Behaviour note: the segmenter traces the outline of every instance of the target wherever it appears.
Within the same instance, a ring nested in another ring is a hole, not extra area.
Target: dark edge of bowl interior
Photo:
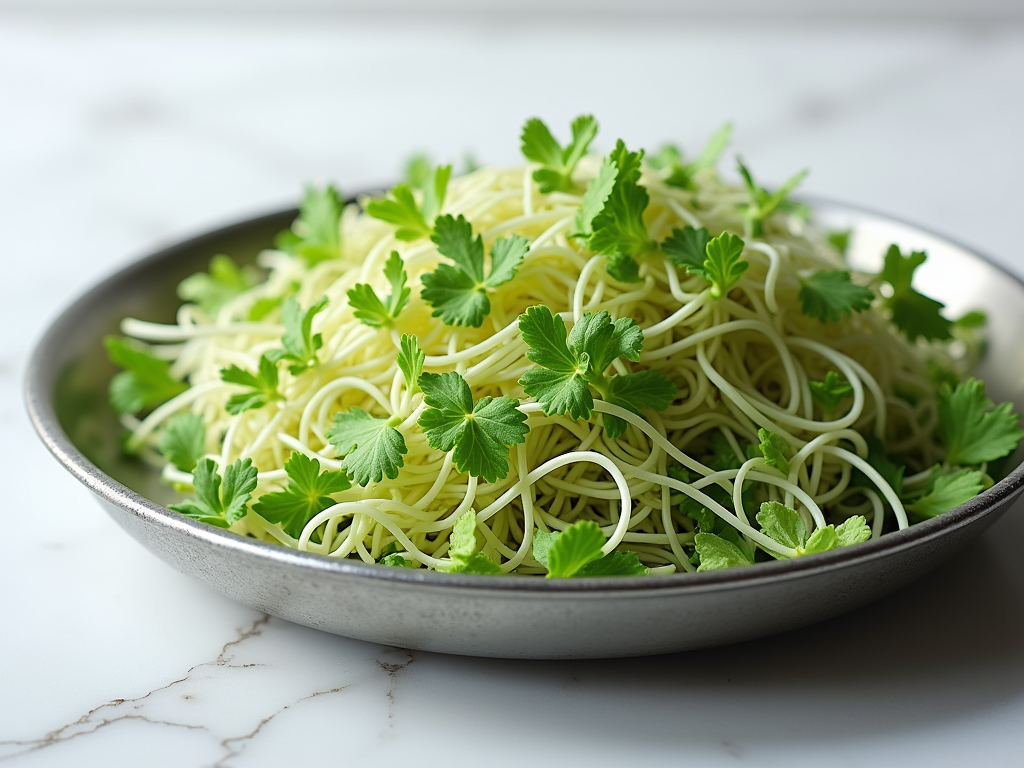
[[[699,573],[680,573],[656,577],[623,577],[611,579],[548,579],[524,576],[492,577],[390,567],[287,549],[199,523],[153,502],[106,475],[77,449],[59,424],[52,401],[58,372],[55,360],[65,330],[87,316],[118,283],[184,251],[202,247],[209,240],[297,214],[295,209],[284,209],[205,232],[163,248],[124,267],[94,285],[54,320],[35,347],[26,370],[25,397],[29,418],[46,447],[69,472],[100,497],[146,521],[176,530],[185,536],[219,547],[244,552],[260,559],[357,578],[398,582],[412,587],[528,594],[532,598],[544,596],[598,596],[612,592],[725,591],[758,583],[804,578],[817,573],[842,569],[860,562],[883,558],[969,524],[997,509],[1024,487],[1024,464],[1018,465],[1009,475],[969,502],[942,515],[858,545],[798,559],[758,563],[749,567]],[[1024,282],[987,257],[953,239],[899,219],[865,208],[816,197],[803,197],[801,203],[843,209],[897,223],[936,236],[987,263],[1024,289]]]

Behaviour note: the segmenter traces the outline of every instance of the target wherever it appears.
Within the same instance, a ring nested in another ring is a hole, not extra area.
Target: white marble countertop
[[[0,531],[0,763],[13,766],[542,765],[681,764],[821,765],[1012,765],[1024,748],[1024,509],[1014,510],[950,567],[874,606],[806,630],[742,646],[639,660],[562,663],[467,659],[383,648],[294,626],[237,605],[163,564],[128,538],[43,450],[22,413],[21,375],[32,342],[63,305],[87,286],[156,244],[295,199],[304,181],[336,180],[350,190],[394,178],[401,159],[418,148],[455,160],[467,149],[486,161],[513,161],[522,119],[535,113],[560,126],[581,110],[598,113],[605,143],[621,134],[639,146],[674,138],[692,148],[726,117],[737,121],[736,145],[765,179],[776,181],[805,164],[813,170],[806,191],[876,207],[956,236],[1024,275],[1019,229],[1024,145],[1024,29],[1014,26],[813,25],[670,20],[533,23],[512,18],[459,21],[446,16],[396,24],[328,17],[200,20],[166,15],[125,21],[0,16],[0,192],[6,277],[0,285],[0,461],[8,481]]]

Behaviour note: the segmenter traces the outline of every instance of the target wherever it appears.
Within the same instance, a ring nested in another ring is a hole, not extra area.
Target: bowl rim
[[[280,566],[303,568],[315,573],[386,582],[418,588],[510,593],[533,597],[599,596],[611,593],[657,594],[739,589],[812,576],[819,573],[844,569],[863,562],[885,558],[971,524],[1000,507],[1024,488],[1024,462],[972,500],[941,515],[857,545],[790,560],[760,562],[747,567],[696,573],[682,572],[655,577],[637,577],[552,579],[525,575],[483,576],[391,567],[300,551],[250,538],[196,521],[159,505],[110,477],[84,456],[61,427],[52,401],[58,373],[55,357],[67,329],[76,325],[80,317],[91,315],[98,302],[122,282],[182,252],[201,247],[209,241],[298,214],[294,207],[256,215],[197,233],[162,246],[103,277],[71,303],[50,324],[34,345],[24,376],[24,396],[29,419],[43,443],[61,465],[102,500],[119,507],[142,521],[172,530],[196,542]],[[817,196],[800,196],[800,201],[816,208],[868,216],[913,229],[943,241],[985,263],[1024,290],[1024,281],[983,253],[939,232],[869,208]]]

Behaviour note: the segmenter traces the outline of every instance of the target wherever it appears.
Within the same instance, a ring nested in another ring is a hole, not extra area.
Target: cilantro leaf
[[[419,424],[424,430],[431,447],[447,452],[454,449],[453,460],[459,471],[483,477],[489,484],[506,477],[509,469],[508,460],[509,446],[524,442],[529,427],[525,423],[527,416],[518,409],[519,402],[508,397],[485,397],[474,403],[470,387],[456,371],[440,374],[422,373],[419,378],[419,385],[424,395],[424,401],[429,407],[420,415]]]
[[[294,451],[284,465],[289,480],[285,490],[263,494],[253,506],[253,511],[271,523],[279,523],[285,532],[296,538],[300,536],[305,525],[318,514],[336,503],[331,495],[351,488],[349,478],[342,471],[325,471],[321,473],[319,461]]]
[[[744,553],[738,545],[715,534],[706,532],[702,530],[694,536],[695,549],[700,559],[697,571],[702,572],[717,570],[721,570],[732,567],[753,565],[753,558]]]
[[[397,418],[376,418],[360,408],[354,407],[348,412],[338,412],[334,418],[334,426],[329,429],[327,435],[329,441],[344,458],[343,466],[359,486],[364,486],[381,481],[383,477],[395,479],[404,463],[403,457],[408,451],[403,435],[396,428]]]
[[[839,540],[837,532],[833,525],[829,525],[825,527],[817,529],[810,534],[802,548],[798,549],[798,554],[813,554],[828,551],[839,547]]]
[[[530,348],[527,353],[527,358],[538,365],[524,372],[519,381],[526,393],[537,400],[547,414],[567,414],[574,419],[588,419],[593,409],[593,398],[588,384],[587,375],[590,365],[589,355],[581,350],[570,349],[566,340],[566,328],[560,317],[553,315],[546,306],[538,305],[527,309],[520,317],[520,329],[523,339]]]
[[[604,555],[602,551],[606,538],[594,521],[578,521],[562,532],[534,531],[533,556],[548,570],[547,578],[626,576],[647,574],[648,570],[632,552],[614,552]]]
[[[109,388],[109,399],[115,411],[120,415],[134,413],[160,405],[187,390],[188,384],[169,375],[170,363],[154,356],[140,347],[123,338],[108,335],[103,339],[111,362],[123,369],[112,378]]]
[[[386,566],[394,567],[415,568],[416,566],[414,562],[411,562],[401,555],[396,553],[391,553],[384,556],[379,560],[379,564]]]
[[[418,386],[418,380],[423,368],[426,354],[420,349],[416,335],[403,334],[400,343],[400,351],[397,358],[397,364],[405,379],[407,388],[410,392],[415,390]]]
[[[602,160],[596,177],[590,181],[583,196],[581,206],[575,217],[573,237],[588,239],[593,234],[592,225],[593,219],[603,208],[614,187],[618,172],[618,168],[610,158],[606,157]]]
[[[589,563],[575,576],[588,578],[634,576],[642,576],[649,574],[649,569],[643,565],[636,554],[630,551],[614,551]]]
[[[723,233],[706,244],[706,258],[703,265],[704,275],[712,284],[711,294],[715,299],[726,296],[749,266],[749,262],[741,257],[745,245],[742,239],[728,232]]]
[[[606,401],[624,408],[640,416],[640,408],[645,407],[657,411],[663,411],[670,405],[678,391],[673,381],[660,372],[652,369],[615,376],[610,378]],[[603,414],[603,422],[609,437],[618,437],[625,433],[627,423],[623,419],[609,414]]]
[[[986,397],[984,382],[971,378],[954,388],[945,383],[940,386],[938,412],[940,431],[947,449],[947,463],[952,466],[982,464],[1007,455],[1015,449],[1024,433],[1019,426],[1019,416],[1012,412],[1012,405],[1008,401],[996,406]]]
[[[964,469],[948,475],[936,473],[926,494],[908,506],[908,511],[923,517],[934,517],[962,504],[977,496],[986,486],[985,477],[981,472]]]
[[[863,516],[856,515],[849,518],[843,523],[835,527],[838,546],[848,546],[864,542],[871,538],[872,533]]]
[[[307,187],[300,209],[300,214],[290,229],[279,233],[274,244],[281,250],[301,257],[311,266],[322,261],[340,257],[341,253],[341,243],[340,224],[343,207],[339,194],[335,188],[329,185],[323,189]]]
[[[912,289],[914,271],[925,262],[927,257],[924,252],[913,252],[908,256],[903,256],[898,246],[894,244],[887,250],[882,271],[878,275],[879,280],[888,283],[892,289],[892,295],[885,299],[884,305],[891,311],[893,322],[911,342],[920,338],[943,341],[952,338],[952,322],[942,315],[943,304]]]
[[[964,330],[974,330],[982,328],[986,325],[988,320],[987,315],[984,311],[976,310],[971,310],[953,322],[953,327]]]
[[[773,193],[769,192],[755,183],[749,170],[740,157],[736,157],[738,168],[749,196],[749,201],[742,206],[749,236],[758,237],[764,234],[763,226],[768,217],[782,207],[790,193],[801,183],[809,172],[805,169],[794,175]]]
[[[843,400],[853,394],[853,388],[845,378],[834,371],[827,371],[824,381],[810,380],[808,384],[812,399],[827,413],[833,412]]]
[[[434,170],[433,164],[429,156],[421,152],[410,157],[406,163],[404,170],[405,181],[413,188],[421,190],[433,180]]]
[[[598,130],[598,123],[591,115],[580,115],[571,124],[572,139],[564,149],[553,136],[544,122],[536,118],[529,119],[524,125],[521,136],[521,150],[526,159],[544,166],[533,173],[534,180],[538,182],[541,193],[548,193],[558,191],[572,191],[576,188],[571,176],[579,161],[586,153]]]
[[[366,205],[365,210],[368,215],[396,226],[395,238],[404,241],[412,241],[430,235],[435,225],[435,221],[443,206],[452,169],[450,165],[434,168],[432,184],[424,178],[422,187],[423,193],[423,203],[418,204],[409,184],[403,183],[396,185],[390,190],[389,197],[381,200],[371,200]]]
[[[770,501],[761,504],[760,511],[756,514],[756,519],[762,529],[763,533],[784,546],[794,549],[802,547],[807,541],[807,530],[804,521],[796,511],[778,502]],[[768,552],[778,558],[777,554]]]
[[[851,228],[844,230],[838,230],[829,232],[826,236],[827,241],[844,257],[846,256],[853,231]]]
[[[785,454],[791,449],[788,443],[780,436],[764,428],[759,428],[758,435],[760,442],[758,447],[765,460],[766,465],[777,469],[785,475],[788,475],[790,466]]]
[[[705,227],[697,228],[688,225],[681,229],[674,229],[666,240],[662,243],[661,248],[675,266],[685,268],[691,273],[710,281],[704,266],[707,255],[707,246],[711,239],[708,231]]]
[[[258,271],[251,267],[240,268],[228,255],[218,254],[211,259],[208,273],[200,272],[187,277],[178,284],[177,292],[182,301],[194,303],[209,315],[213,314],[229,301],[255,285],[258,279]]]
[[[200,521],[220,527],[227,528],[245,515],[248,502],[257,483],[257,471],[250,459],[239,459],[223,470],[223,483],[215,461],[208,458],[199,462],[193,472],[193,480],[197,499],[169,505],[169,508]]]
[[[291,362],[288,368],[293,375],[297,375],[318,364],[317,352],[323,345],[322,333],[312,334],[312,323],[315,316],[327,306],[328,298],[323,296],[304,312],[295,297],[289,297],[282,305],[282,322],[285,328],[282,338],[282,347],[266,354],[275,363],[284,360]]]
[[[874,295],[869,288],[852,283],[850,277],[850,272],[843,270],[822,270],[801,281],[799,297],[803,314],[817,319],[821,322],[838,322],[844,314],[864,311],[870,308]]]
[[[393,327],[394,321],[408,303],[411,290],[406,286],[407,278],[404,262],[396,250],[392,252],[384,267],[384,276],[392,290],[384,301],[379,298],[371,285],[362,283],[356,284],[347,293],[349,303],[354,311],[354,316],[366,325],[374,328]]]
[[[440,253],[453,261],[454,265],[440,264],[435,271],[423,275],[421,297],[434,308],[432,315],[441,318],[445,324],[479,327],[490,310],[489,292],[512,279],[528,252],[527,240],[519,234],[497,239],[491,248],[491,271],[485,276],[484,247],[481,235],[473,236],[472,225],[460,214],[457,219],[448,214],[437,218],[432,239]]]
[[[205,426],[201,416],[191,413],[180,413],[170,420],[160,433],[158,445],[162,454],[181,471],[191,472],[205,453]]]
[[[274,400],[283,400],[283,396],[278,390],[279,379],[277,362],[268,354],[261,355],[256,375],[234,364],[220,371],[222,381],[243,386],[250,391],[229,396],[225,408],[230,415],[237,415],[247,410],[261,408]]]
[[[449,537],[449,555],[452,564],[442,569],[448,572],[488,575],[496,575],[500,573],[500,568],[487,556],[477,551],[476,532],[477,520],[476,513],[470,510],[458,518]]]
[[[690,162],[685,162],[681,151],[673,145],[664,145],[651,160],[652,167],[668,172],[664,181],[668,185],[683,189],[694,189],[693,177],[698,171],[715,166],[731,139],[732,127],[731,123],[726,123],[711,137],[698,157]]]

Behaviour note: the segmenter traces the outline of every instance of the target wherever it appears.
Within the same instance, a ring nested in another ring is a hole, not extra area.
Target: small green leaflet
[[[938,412],[940,431],[947,449],[946,463],[951,466],[966,466],[982,464],[1005,456],[1015,449],[1024,433],[1019,426],[1019,416],[1012,412],[1012,405],[1008,401],[996,406],[986,397],[984,382],[971,378],[953,388],[947,383],[940,385]]]
[[[384,266],[384,276],[390,286],[390,293],[384,300],[380,299],[371,285],[364,283],[355,284],[347,293],[349,304],[352,308],[354,316],[367,326],[375,328],[394,327],[394,321],[408,303],[411,290],[406,286],[407,278],[404,262],[397,251],[393,251]]]
[[[764,235],[764,223],[770,215],[784,206],[790,193],[801,183],[809,172],[805,169],[794,175],[772,194],[755,183],[749,170],[741,158],[737,157],[737,166],[743,180],[750,200],[742,206],[746,223],[748,236],[759,237]]]
[[[359,486],[364,486],[381,481],[383,477],[395,479],[404,463],[403,457],[408,451],[403,435],[395,428],[401,421],[400,417],[378,418],[355,406],[348,412],[340,412],[335,415],[333,427],[328,430],[328,440],[344,458],[343,466]]]
[[[790,450],[788,443],[778,435],[761,427],[757,432],[760,443],[758,447],[765,460],[766,465],[777,469],[785,475],[788,475],[790,466],[785,454]]]
[[[248,410],[261,408],[273,401],[283,400],[283,396],[278,390],[279,379],[277,362],[268,354],[263,354],[260,358],[256,375],[233,364],[229,368],[220,369],[221,380],[227,383],[235,384],[245,387],[248,391],[236,394],[230,396],[225,407],[229,414],[236,415]]]
[[[188,384],[169,375],[170,363],[153,355],[126,339],[108,335],[103,339],[111,362],[123,369],[112,378],[109,388],[109,398],[112,406],[119,415],[132,414],[160,405],[187,390]]]
[[[418,380],[423,368],[426,354],[419,348],[417,336],[403,334],[400,343],[400,349],[397,359],[397,364],[405,378],[407,390],[411,392],[418,388]]]
[[[782,545],[796,550],[797,556],[822,552],[867,540],[872,535],[863,516],[855,516],[850,518],[837,528],[833,524],[816,530],[809,535],[802,517],[794,510],[778,502],[770,501],[762,503],[756,518],[763,533]],[[767,552],[777,559],[787,559],[786,556],[769,551]]]
[[[662,373],[652,370],[606,377],[605,371],[617,357],[636,362],[644,341],[642,331],[631,318],[620,318],[613,323],[607,311],[583,314],[567,337],[564,323],[544,305],[530,307],[520,318],[520,331],[528,347],[527,358],[538,366],[526,370],[519,380],[527,394],[538,401],[546,414],[567,414],[574,419],[589,419],[594,407],[591,386],[606,400],[639,415],[644,406],[659,411],[668,407],[677,393],[676,385]],[[603,421],[608,436],[617,437],[625,432],[626,421],[604,413]]]
[[[508,460],[509,446],[524,442],[529,429],[525,423],[527,416],[518,409],[518,401],[508,397],[485,397],[474,404],[470,387],[458,372],[439,374],[423,373],[419,378],[419,386],[424,395],[424,402],[429,406],[420,416],[418,422],[425,432],[431,447],[446,452],[454,449],[453,459],[458,471],[481,477],[489,484],[506,477],[509,470]]]
[[[934,473],[926,494],[906,507],[908,511],[920,516],[929,518],[936,516],[965,503],[979,494],[986,486],[986,478],[981,472],[964,469],[951,474]]]
[[[612,188],[601,210],[594,215],[590,223],[591,232],[587,242],[587,248],[594,253],[609,256],[606,270],[610,276],[623,282],[635,282],[639,280],[639,269],[635,257],[654,250],[658,246],[650,238],[643,216],[649,202],[649,196],[645,188],[639,184],[643,152],[629,152],[620,138],[609,157],[617,170]]]
[[[450,165],[436,167],[434,171],[432,182],[423,183],[422,205],[417,203],[412,189],[409,184],[401,183],[392,188],[387,199],[369,201],[364,209],[368,215],[396,226],[395,238],[404,241],[413,241],[430,235],[435,225],[435,221],[443,206],[452,170]]]
[[[600,213],[613,189],[618,175],[618,167],[609,157],[605,157],[602,161],[596,177],[590,181],[582,199],[581,207],[577,212],[574,222],[574,232],[572,236],[586,240],[593,234],[592,223],[595,216]]]
[[[426,186],[432,182],[435,171],[434,165],[428,155],[420,153],[410,157],[405,166],[404,173],[406,183],[413,188],[422,190]]]
[[[212,315],[229,301],[255,285],[258,281],[259,271],[251,267],[240,268],[228,255],[218,254],[211,259],[208,273],[199,272],[187,277],[178,284],[177,292],[182,301],[194,303],[208,315]]]
[[[716,166],[721,156],[731,139],[732,131],[732,123],[726,123],[711,137],[699,156],[692,161],[686,163],[682,153],[675,145],[665,145],[650,160],[652,166],[666,172],[665,184],[683,189],[694,189],[693,177],[698,171]]]
[[[808,384],[812,399],[827,413],[833,412],[843,400],[853,394],[853,389],[849,382],[835,371],[827,371],[824,381],[809,380]]]
[[[341,253],[340,223],[343,207],[342,201],[336,189],[330,185],[322,189],[307,187],[300,209],[300,214],[293,224],[291,229],[280,232],[275,241],[277,248],[285,252],[299,256],[312,266],[322,261],[340,257]]]
[[[672,263],[712,283],[711,295],[715,298],[726,296],[749,266],[749,262],[742,257],[744,240],[726,231],[716,238],[711,238],[706,228],[695,229],[689,225],[681,229],[674,229],[668,238],[660,246]]]
[[[912,286],[914,271],[928,259],[924,252],[914,252],[904,257],[896,244],[890,246],[885,256],[883,270],[878,274],[878,279],[889,284],[892,289],[892,295],[884,300],[884,304],[891,311],[893,323],[913,342],[919,338],[943,341],[951,338],[952,323],[941,314],[943,304],[916,291]]]
[[[853,230],[847,229],[845,230],[839,230],[828,232],[826,236],[827,241],[838,251],[841,256],[846,257]]]
[[[215,461],[208,458],[199,462],[193,472],[193,481],[197,499],[169,505],[169,508],[200,521],[226,529],[246,515],[246,507],[257,482],[257,471],[250,459],[238,459],[223,471],[223,483]]]
[[[449,215],[438,217],[432,239],[441,254],[452,260],[454,265],[442,263],[433,272],[422,275],[422,298],[435,309],[431,315],[441,318],[445,324],[479,327],[490,311],[490,302],[487,293],[512,279],[528,252],[527,240],[519,234],[498,238],[491,247],[491,270],[485,277],[484,248],[481,235],[474,236],[471,224],[461,215],[456,219]]]
[[[844,522],[835,528],[838,544],[838,546],[849,546],[855,544],[861,543],[870,539],[872,534],[864,516],[856,515],[849,518]]]
[[[476,532],[477,520],[475,511],[470,510],[462,515],[454,525],[449,540],[449,549],[448,553],[452,564],[438,569],[453,573],[459,573],[489,575],[496,575],[500,573],[499,566],[484,554],[477,551]]]
[[[563,148],[553,136],[544,122],[536,118],[529,119],[524,125],[521,136],[521,150],[526,159],[541,165],[533,174],[534,180],[538,182],[540,191],[544,194],[557,191],[570,192],[576,189],[571,176],[580,159],[585,155],[590,144],[598,133],[598,123],[591,115],[580,115],[571,124],[572,140]]]
[[[705,532],[702,526],[701,531],[695,535],[694,540],[696,552],[699,556],[698,572],[722,570],[727,568],[752,565],[754,561],[753,554],[742,540],[735,542],[712,533]]]
[[[160,452],[181,471],[192,472],[205,453],[205,426],[201,416],[191,413],[181,413],[170,419],[160,434],[158,444]]]
[[[799,297],[803,314],[825,323],[838,322],[845,313],[862,312],[870,308],[874,295],[870,289],[851,282],[850,272],[843,270],[821,270],[800,281],[801,285]]]
[[[970,331],[982,328],[987,324],[987,314],[979,310],[973,310],[968,312],[953,322],[953,326],[958,329]]]
[[[564,532],[549,532],[534,530],[533,554],[535,559],[548,569],[547,578],[631,576],[648,574],[648,570],[633,552],[613,552],[606,555],[601,551],[607,539],[594,521],[579,521],[569,526]]]
[[[400,554],[392,553],[384,556],[379,560],[379,564],[392,567],[416,568],[416,566],[414,561],[405,560],[407,559]]]
[[[319,461],[294,451],[284,465],[289,480],[285,490],[263,494],[253,506],[253,511],[271,523],[279,523],[285,532],[295,538],[299,538],[305,525],[315,516],[336,503],[331,495],[351,488],[349,478],[342,471],[325,471],[321,473]]]
[[[324,295],[307,310],[303,311],[297,300],[293,297],[286,298],[282,308],[282,322],[285,328],[282,338],[282,348],[271,351],[268,355],[274,363],[284,360],[289,362],[288,370],[295,376],[318,364],[317,352],[323,345],[322,333],[312,334],[312,323],[315,316],[327,306],[328,298]]]

